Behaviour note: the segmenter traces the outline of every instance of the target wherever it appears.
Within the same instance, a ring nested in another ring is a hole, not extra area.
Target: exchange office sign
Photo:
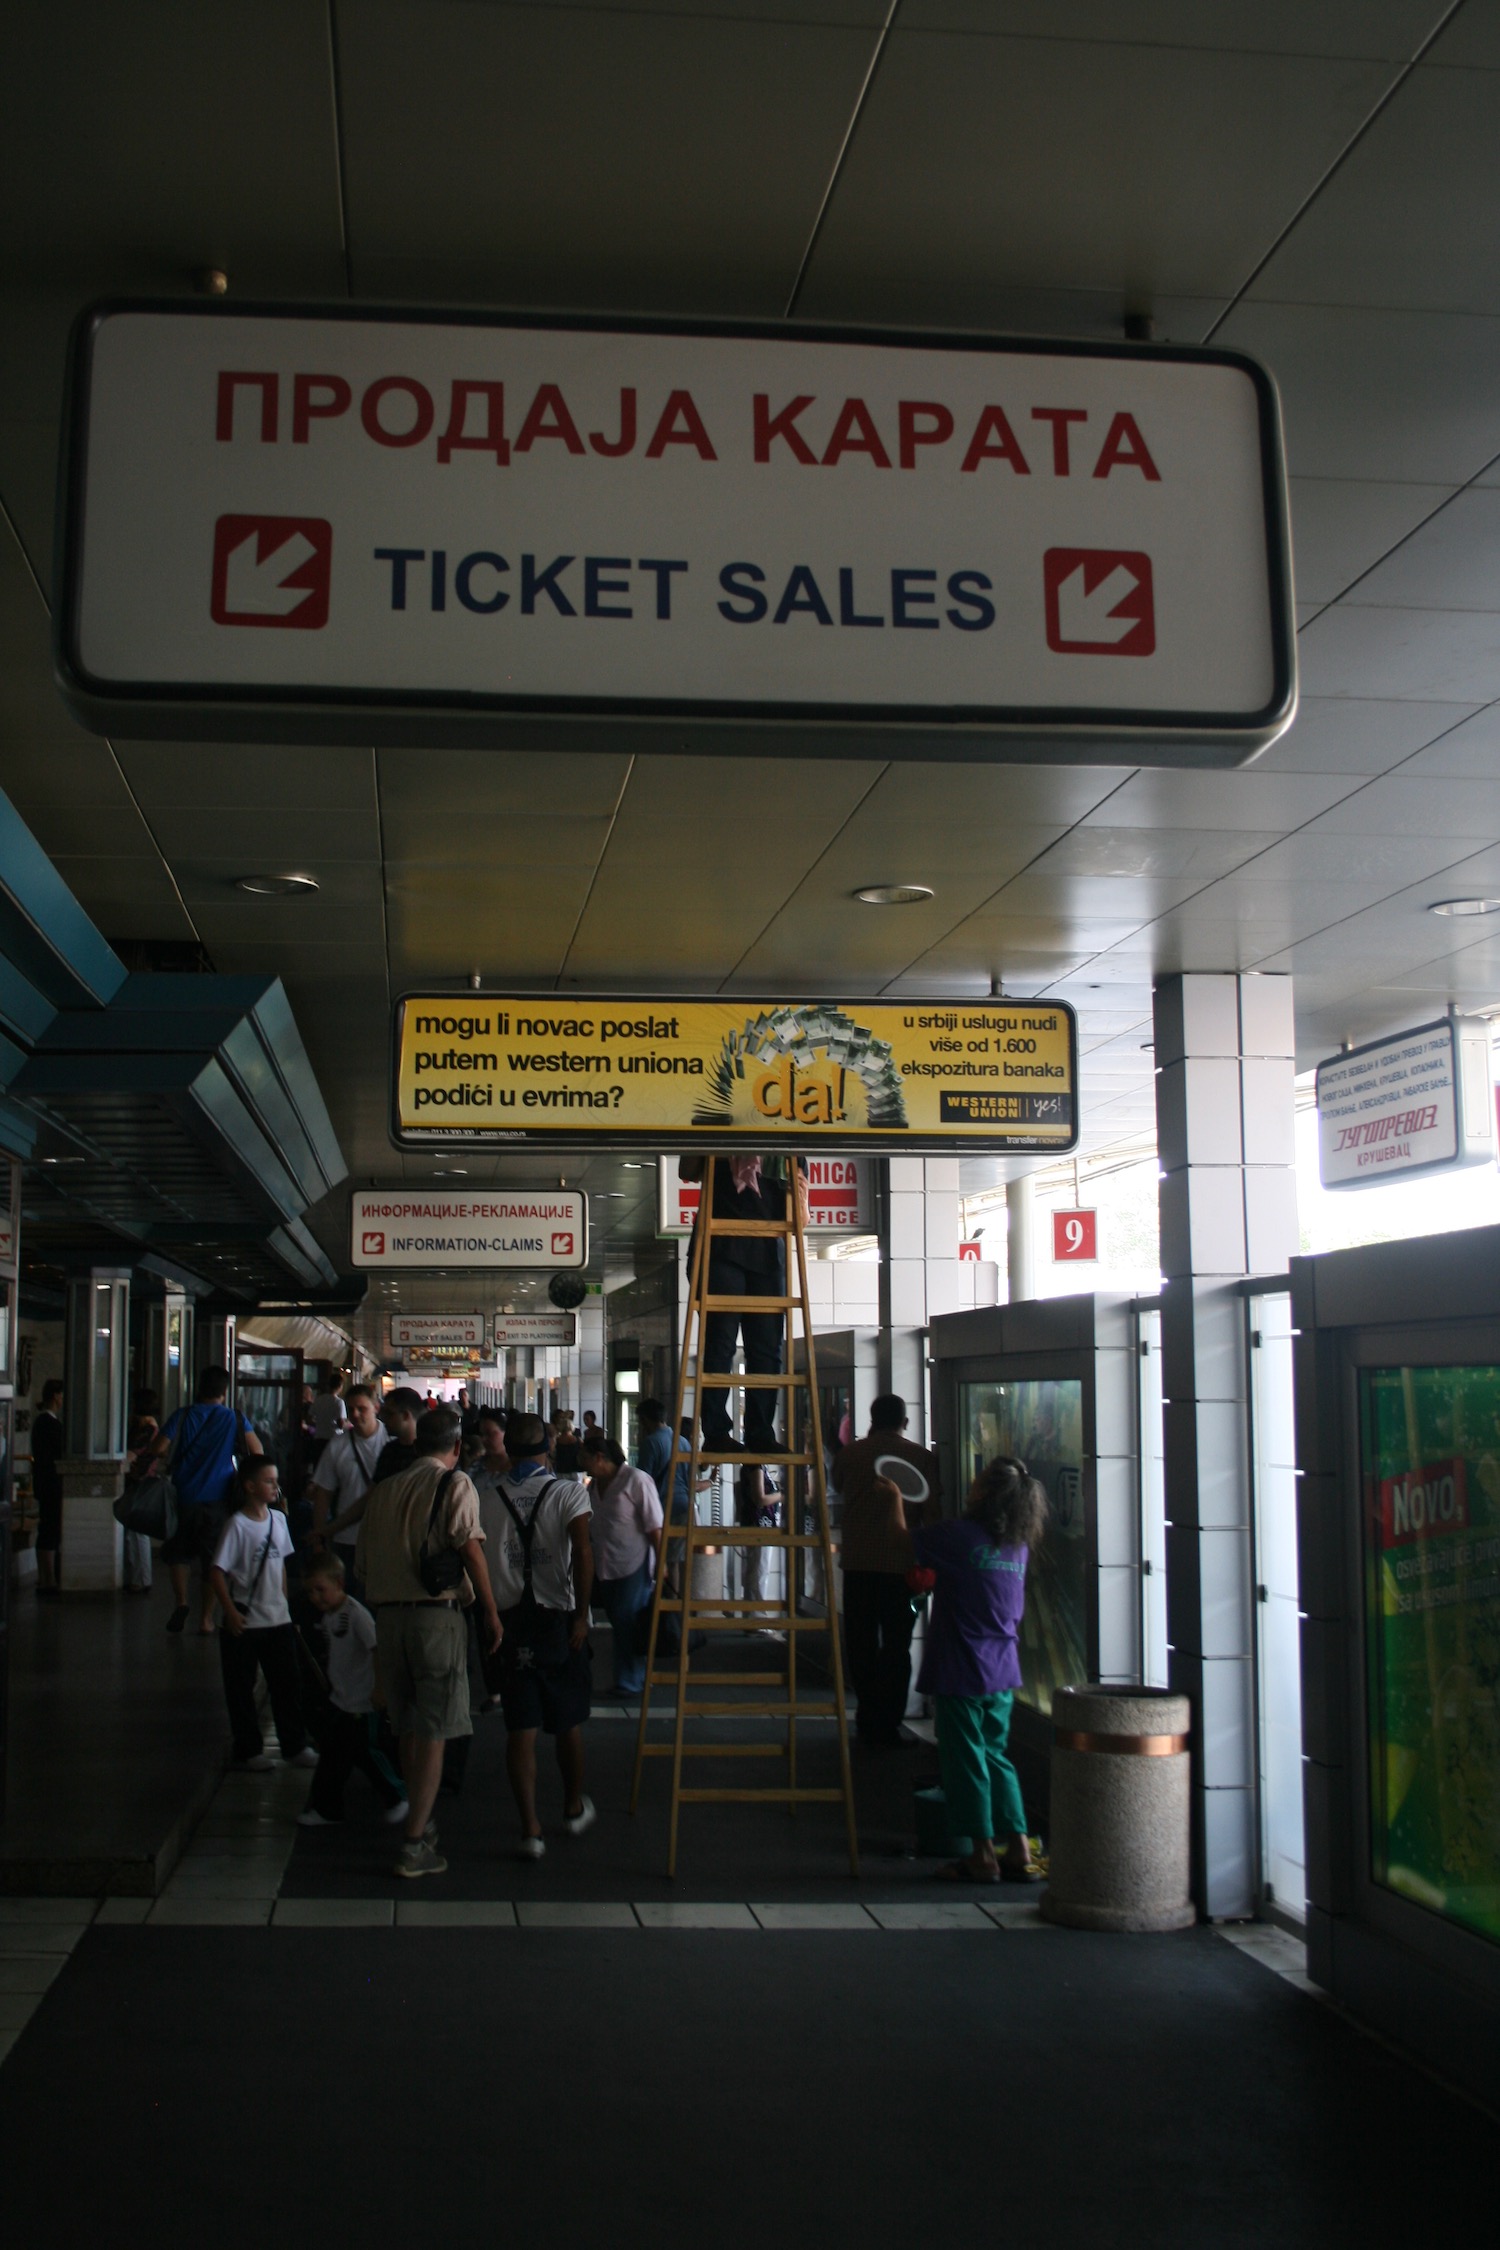
[[[1342,1053],[1319,1066],[1316,1077],[1320,1179],[1324,1188],[1341,1189],[1383,1184],[1390,1179],[1490,1162],[1495,1157],[1495,1118],[1490,1027],[1484,1020],[1447,1018]]]
[[[586,1196],[574,1191],[452,1191],[398,1186],[354,1193],[351,1199],[351,1256],[354,1267],[415,1270],[582,1267],[588,1260],[588,1217]]]
[[[505,1140],[549,1147],[627,1146],[690,1150],[790,1144],[803,1153],[950,1153],[959,1148],[1071,1150],[1077,1139],[1076,1026],[1065,1004],[997,1001],[888,1004],[535,995],[479,996],[406,996],[396,1010],[393,1137],[400,1146]]]
[[[1076,739],[1094,759],[1113,736],[1127,759],[1233,764],[1271,740],[1293,715],[1295,683],[1282,459],[1275,389],[1262,369],[1234,352],[1136,346],[1034,345],[805,327],[562,324],[448,315],[119,303],[86,314],[75,343],[59,673],[85,723],[120,734],[439,740],[504,713],[671,719],[674,747],[744,749],[726,722],[779,722],[755,737],[761,751],[846,753],[838,727],[898,729],[882,755],[1037,755],[1039,738]],[[592,728],[559,739],[593,748]]]

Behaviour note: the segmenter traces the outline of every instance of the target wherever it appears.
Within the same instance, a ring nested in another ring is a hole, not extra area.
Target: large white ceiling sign
[[[87,724],[116,733],[264,739],[503,740],[550,715],[557,747],[596,747],[596,720],[666,724],[676,748],[842,755],[877,727],[883,754],[918,758],[1050,756],[1235,764],[1281,732],[1295,708],[1295,667],[1278,405],[1265,371],[1234,352],[1134,345],[1030,344],[797,327],[605,326],[368,312],[119,304],[86,315],[76,335],[58,667],[66,695]]]
[[[1320,1064],[1316,1078],[1320,1181],[1326,1190],[1372,1186],[1397,1178],[1491,1162],[1495,1154],[1496,1123],[1489,1024],[1483,1020],[1449,1017],[1344,1052]]]
[[[573,1190],[476,1190],[471,1192],[395,1186],[354,1193],[351,1199],[351,1261],[356,1269],[449,1270],[582,1267],[588,1262],[588,1219],[586,1195]]]

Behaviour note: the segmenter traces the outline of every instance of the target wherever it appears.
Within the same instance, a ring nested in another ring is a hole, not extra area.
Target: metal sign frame
[[[881,734],[883,756],[948,761],[968,759],[1219,766],[1244,764],[1285,730],[1296,709],[1296,653],[1284,456],[1278,395],[1270,374],[1246,354],[1212,347],[1025,338],[854,325],[576,315],[258,301],[215,303],[127,296],[98,302],[79,315],[71,340],[59,490],[62,566],[54,629],[55,670],[64,699],[81,722],[96,732],[148,738],[426,745],[534,742],[537,717],[555,722],[552,747],[598,750],[598,721],[670,723],[674,748],[737,755],[846,756],[851,728]],[[204,320],[269,320],[856,345],[937,353],[1215,366],[1243,373],[1254,391],[1259,442],[1272,690],[1264,706],[1237,713],[1082,706],[855,703],[609,696],[574,696],[117,680],[91,674],[80,649],[81,562],[88,472],[88,431],[94,341],[105,322],[126,313]]]

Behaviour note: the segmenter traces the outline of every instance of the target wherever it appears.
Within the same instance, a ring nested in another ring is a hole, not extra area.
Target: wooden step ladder
[[[672,1783],[667,1874],[675,1875],[680,1808],[687,1803],[769,1804],[842,1803],[852,1875],[858,1875],[858,1849],[821,1426],[801,1196],[795,1178],[788,1178],[785,1220],[721,1219],[713,1211],[716,1166],[730,1159],[707,1156],[690,1256],[690,1285],[670,1435],[672,1446],[635,1757],[630,1809],[636,1811],[646,1759],[671,1758]],[[798,1720],[826,1719],[828,1707],[798,1697],[797,1658],[800,1636],[808,1631],[828,1633],[841,1784],[834,1788],[798,1784]],[[779,1450],[705,1451],[702,1436],[702,1395],[709,1388],[773,1389],[785,1394],[786,1441]],[[701,1468],[776,1466],[783,1471],[780,1527],[703,1526],[696,1521],[696,1492]],[[702,1365],[708,1316],[717,1312],[782,1314],[785,1374],[705,1373]],[[784,1603],[700,1596],[694,1589],[694,1563],[705,1548],[782,1549],[786,1557]],[[783,1294],[741,1297],[711,1294],[708,1280],[714,1244],[745,1237],[776,1238],[784,1243]],[[784,1633],[785,1671],[690,1670],[693,1636],[727,1631]],[[783,1780],[768,1787],[684,1786],[684,1763],[688,1758],[785,1760]],[[732,1716],[784,1719],[785,1743],[689,1741],[688,1720]],[[827,1618],[798,1613],[801,1554],[809,1550],[821,1554]],[[673,1739],[669,1742],[647,1741],[653,1689],[676,1686]],[[657,1668],[658,1639],[663,1615],[677,1616],[681,1634],[675,1668]],[[688,1472],[689,1506],[685,1523],[670,1521],[679,1468]],[[799,1389],[807,1393],[807,1452],[796,1451],[794,1400]],[[702,1701],[699,1690],[732,1688],[763,1691],[747,1699]],[[691,1392],[693,1434],[690,1454],[676,1451]],[[801,1311],[803,1370],[793,1374],[795,1313]],[[810,1501],[814,1529],[801,1530]],[[753,1608],[752,1622],[736,1613]]]

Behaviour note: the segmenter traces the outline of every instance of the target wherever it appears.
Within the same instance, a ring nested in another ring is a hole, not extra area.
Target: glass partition
[[[964,1494],[980,1469],[1001,1453],[1020,1459],[1044,1485],[1051,1510],[1051,1526],[1042,1550],[1031,1558],[1020,1644],[1024,1684],[1019,1697],[1050,1715],[1054,1688],[1088,1679],[1086,1526],[1083,1499],[1083,1384],[1078,1378],[962,1382],[959,1386],[959,1438]]]
[[[1367,1634],[1372,1877],[1376,1882],[1470,1930],[1500,1941],[1500,1364],[1371,1366],[1360,1374],[1361,1477]]]

